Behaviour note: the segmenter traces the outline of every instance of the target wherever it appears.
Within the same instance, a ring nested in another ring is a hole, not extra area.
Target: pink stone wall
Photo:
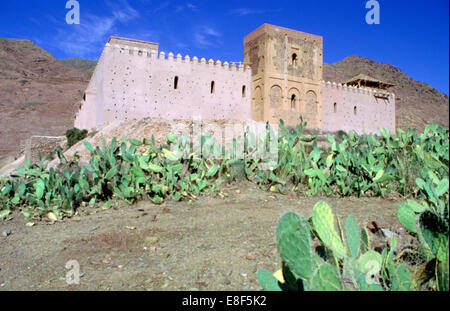
[[[90,81],[86,90],[84,94],[84,100],[80,104],[80,108],[75,117],[74,127],[81,129],[87,129],[89,130],[98,125],[98,120],[102,119],[102,106],[103,96],[102,89],[103,91],[104,69],[104,59],[105,51],[103,51],[100,57]]]
[[[209,120],[217,119],[246,120],[251,120],[251,71],[249,67],[231,65],[224,63],[204,60],[200,61],[196,58],[191,59],[187,56],[183,59],[180,54],[175,58],[171,53],[166,57],[163,52],[158,56],[156,51],[149,51],[138,48],[120,46],[107,44],[102,55],[102,63],[98,65],[91,82],[86,92],[86,99],[75,121],[75,127],[90,129],[101,124],[117,120],[128,120],[149,117],[168,119],[189,119],[193,118]],[[175,77],[178,77],[178,84],[175,90]],[[211,84],[214,80],[214,90],[211,94]]]
[[[389,129],[391,133],[395,133],[395,97],[391,93],[388,99],[376,97],[373,90],[348,87],[344,87],[335,83],[326,82],[322,84],[323,107],[322,108],[323,132],[335,132],[341,130],[347,132],[352,130],[359,134],[372,133],[380,133],[379,128]]]

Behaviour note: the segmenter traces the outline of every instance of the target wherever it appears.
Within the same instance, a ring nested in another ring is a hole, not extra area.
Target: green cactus
[[[282,291],[282,289],[280,286],[279,282],[269,271],[265,270],[258,270],[257,274],[258,280],[260,284],[265,290],[270,291]]]
[[[341,239],[336,231],[334,221],[334,216],[331,209],[327,203],[323,202],[319,202],[314,206],[312,219],[314,228],[322,242],[326,245],[325,246],[332,250],[335,255],[340,259],[347,257],[347,252],[345,247]]]
[[[412,282],[408,267],[404,264],[396,265],[397,260],[394,256],[397,243],[397,237],[393,237],[389,242],[390,248],[384,249],[382,254],[370,249],[369,237],[365,229],[360,230],[354,217],[348,217],[345,228],[341,233],[346,238],[349,249],[350,256],[343,256],[337,260],[332,254],[336,253],[332,235],[331,230],[340,239],[337,232],[330,224],[335,224],[331,210],[325,202],[319,202],[314,206],[313,215],[311,221],[313,226],[309,227],[307,221],[294,213],[287,213],[280,220],[277,230],[277,239],[278,247],[282,260],[282,271],[285,284],[278,283],[275,278],[266,271],[258,271],[258,277],[263,288],[270,290],[300,290],[315,291],[348,290],[381,291],[388,289],[395,291],[401,291],[410,290]],[[316,233],[325,247],[317,246],[316,252],[312,252],[311,245],[307,240],[311,238],[310,231]],[[445,278],[449,275],[442,265],[441,271],[442,287],[445,287]],[[347,249],[342,244],[342,253],[347,254]]]
[[[339,291],[343,289],[341,279],[339,272],[336,267],[326,262],[320,265],[315,272],[310,285],[309,290],[316,291]]]
[[[432,172],[428,171],[423,174],[429,178],[427,183],[423,179],[417,178],[416,183],[420,189],[424,190],[427,195],[427,202],[418,203],[410,200],[399,207],[398,216],[400,221],[405,227],[409,231],[417,235],[419,243],[417,248],[419,254],[429,267],[434,266],[434,276],[426,271],[420,273],[421,277],[415,277],[420,280],[418,286],[431,280],[436,282],[436,288],[439,290],[448,290],[448,269],[449,247],[449,233],[448,214],[445,213],[445,206],[448,206],[448,187],[446,179],[441,180]],[[436,194],[433,184],[437,185],[438,190]],[[417,220],[412,221],[413,217]],[[418,219],[418,224],[415,223]]]
[[[449,258],[447,258],[446,261],[439,262],[437,268],[436,275],[437,273],[437,289],[440,291],[449,291]]]
[[[345,227],[345,232],[346,236],[347,244],[351,257],[356,258],[358,257],[361,245],[361,238],[359,228],[355,218],[351,215],[347,218],[347,219]]]
[[[395,273],[394,252],[396,248],[397,244],[397,237],[395,236],[390,239],[389,246],[390,244],[390,248],[389,250],[385,249],[383,250],[382,255],[383,260],[381,273],[383,278],[388,279],[392,277]]]
[[[361,231],[361,252],[364,253],[370,250],[370,238],[368,232],[366,228],[362,228]]]
[[[398,220],[399,220],[403,227],[409,231],[415,233],[417,233],[416,223],[418,218],[414,211],[412,207],[405,203],[404,203],[399,206],[397,213]]]
[[[313,258],[312,257],[311,238],[310,229],[307,221],[303,218],[294,213],[286,213],[280,220],[277,229],[277,240],[278,250],[283,261],[290,269],[296,278],[300,278],[306,280],[312,277]]]
[[[441,262],[446,261],[449,256],[449,231],[448,224],[436,214],[430,211],[427,211],[420,216],[420,220],[421,230],[423,234],[425,240],[429,246],[435,257]]]
[[[411,280],[410,273],[406,265],[405,264],[401,264],[396,267],[395,271],[392,276],[392,284],[391,286],[393,291],[409,291],[411,287]]]
[[[369,273],[376,272],[380,271],[382,263],[382,257],[378,252],[371,250],[367,252],[363,254],[362,254],[358,260],[358,268],[361,272],[365,273]]]

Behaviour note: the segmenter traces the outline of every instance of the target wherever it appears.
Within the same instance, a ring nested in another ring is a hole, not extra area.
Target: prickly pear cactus
[[[312,278],[313,261],[312,256],[311,239],[310,228],[306,220],[294,213],[286,213],[280,220],[277,229],[277,238],[278,250],[283,261],[289,268],[296,278],[300,278],[306,280]]]
[[[277,279],[270,272],[266,270],[259,270],[257,273],[259,283],[265,290],[270,291],[282,291],[282,290]]]
[[[379,272],[382,264],[382,257],[378,252],[371,250],[361,255],[358,261],[358,269],[364,273],[375,273]]]
[[[405,264],[401,264],[396,267],[395,272],[392,276],[392,291],[409,291],[411,287],[411,280],[410,273],[408,269]]]
[[[370,250],[370,238],[368,232],[366,228],[362,228],[361,231],[361,252],[364,253]]]
[[[314,207],[311,223],[294,213],[287,213],[281,218],[277,228],[277,242],[282,261],[282,268],[274,275],[267,271],[263,270],[258,271],[258,278],[262,287],[267,290],[322,291],[351,290],[374,291],[383,291],[387,289],[395,291],[408,291],[415,287],[414,280],[406,264],[397,264],[397,260],[394,256],[398,237],[392,237],[389,242],[389,248],[384,248],[382,254],[370,249],[369,234],[365,228],[360,229],[354,217],[349,216],[345,224],[345,231],[339,225],[339,234],[335,228],[334,217],[330,207],[324,202],[319,202]],[[436,284],[438,290],[449,290],[448,265],[449,255],[443,246],[448,245],[448,227],[440,231],[433,227],[428,228],[422,216],[420,220],[422,225],[417,227],[418,237],[428,248],[428,243],[434,246],[430,247],[439,257],[436,262]],[[320,238],[322,244],[313,251],[311,244],[312,233]],[[435,232],[446,233],[447,240],[441,236],[437,236]],[[429,221],[428,226],[436,225],[436,221]],[[416,209],[412,209],[414,217],[418,217]],[[408,216],[408,212],[403,214],[398,214]]]
[[[319,237],[326,247],[332,250],[336,256],[340,259],[346,258],[347,254],[346,249],[335,228],[334,220],[334,216],[331,209],[327,203],[323,202],[318,202],[314,207],[312,219],[314,227]]]
[[[347,218],[347,219],[345,227],[345,232],[347,243],[347,244],[351,257],[356,258],[358,257],[360,249],[361,243],[361,238],[359,228],[355,218],[351,215]]]
[[[433,253],[436,258],[441,262],[446,261],[449,256],[449,231],[448,224],[442,219],[437,215],[431,212],[427,211],[420,216],[420,227],[423,234],[425,240],[429,246]]]
[[[447,260],[443,262],[439,262],[437,269],[437,287],[439,291],[449,291],[449,260],[447,257]]]
[[[336,267],[326,262],[320,265],[316,271],[311,281],[311,284],[309,290],[316,291],[339,291],[343,289],[341,279],[339,272]]]
[[[417,233],[417,229],[416,225],[417,217],[412,207],[405,203],[404,203],[400,205],[398,209],[397,214],[398,219],[404,228],[411,232],[416,233]]]

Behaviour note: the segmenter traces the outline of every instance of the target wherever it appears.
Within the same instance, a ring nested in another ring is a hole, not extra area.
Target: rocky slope
[[[27,139],[33,135],[48,135],[55,136],[64,135],[66,130],[72,126],[77,107],[89,80],[89,74],[78,69],[65,66],[48,52],[40,48],[30,41],[26,40],[4,39],[0,38],[0,156],[14,155],[21,151]]]
[[[426,124],[435,123],[449,126],[449,97],[425,83],[414,80],[399,69],[391,65],[376,62],[369,59],[356,56],[350,56],[339,62],[331,64],[324,64],[323,80],[327,81],[338,82],[343,82],[354,76],[363,73],[383,81],[396,85],[389,90],[396,94],[396,107],[397,127],[404,128],[412,127],[422,131]]]

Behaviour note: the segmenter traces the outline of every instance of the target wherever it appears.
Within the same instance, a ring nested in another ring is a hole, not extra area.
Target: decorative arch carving
[[[281,87],[277,85],[273,85],[270,90],[270,106],[273,108],[281,108],[282,106],[282,91]]]
[[[254,120],[259,121],[263,121],[264,116],[263,115],[264,109],[263,104],[263,100],[261,88],[260,86],[257,86],[254,91],[252,101],[252,112]]]
[[[317,113],[317,95],[313,90],[309,90],[306,94],[305,99],[305,109],[304,113],[306,120],[311,122],[311,121],[315,120]]]

